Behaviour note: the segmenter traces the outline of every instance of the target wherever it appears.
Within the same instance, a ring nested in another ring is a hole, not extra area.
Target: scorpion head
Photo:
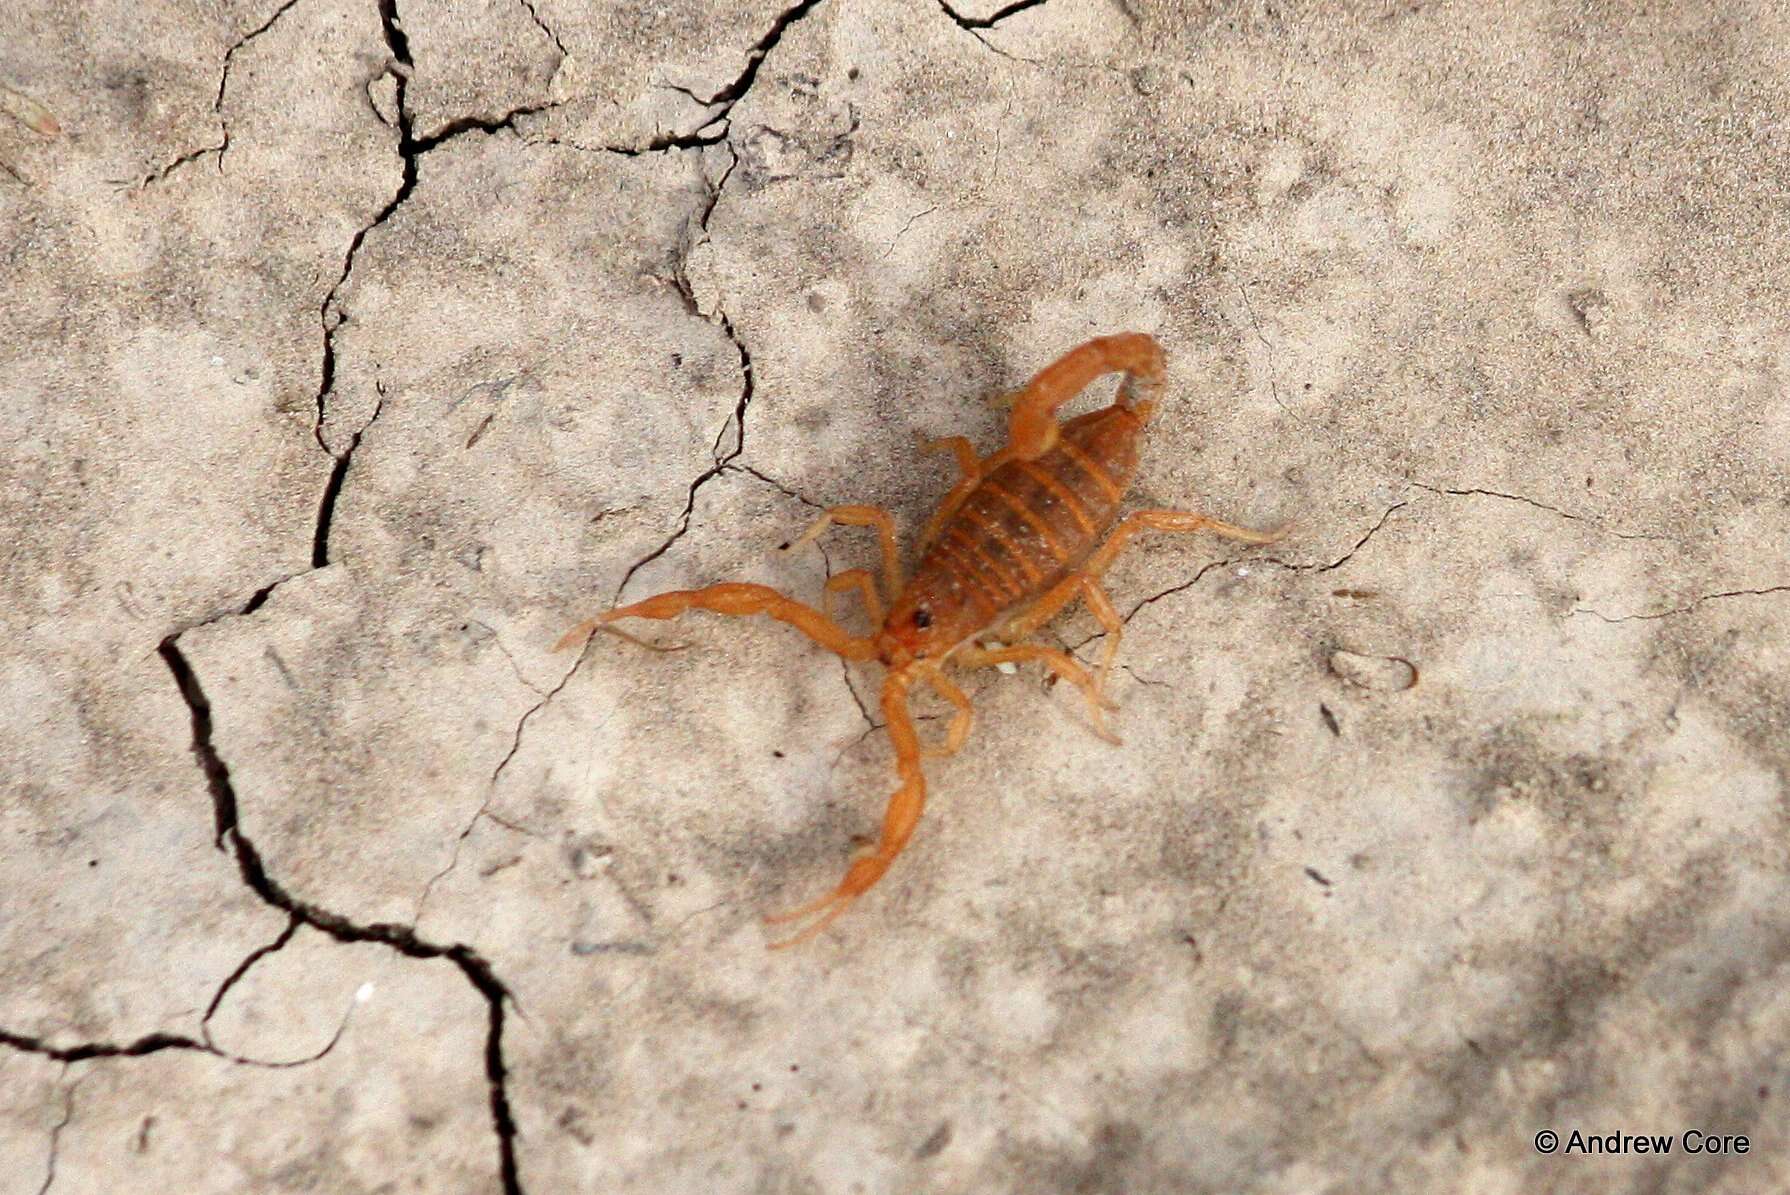
[[[940,658],[975,630],[974,626],[958,626],[969,614],[961,601],[953,601],[916,579],[894,604],[875,639],[879,657],[886,665],[899,668],[915,660]]]

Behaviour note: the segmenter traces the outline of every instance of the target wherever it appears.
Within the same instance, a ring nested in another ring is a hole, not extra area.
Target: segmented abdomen
[[[1057,446],[1033,461],[1008,461],[982,480],[942,528],[920,562],[916,582],[930,573],[944,574],[984,626],[1003,611],[1032,601],[1056,583],[1089,555],[1113,521],[1136,466],[1136,441],[1142,422],[1128,410],[1115,406],[1089,413],[1065,424]]]

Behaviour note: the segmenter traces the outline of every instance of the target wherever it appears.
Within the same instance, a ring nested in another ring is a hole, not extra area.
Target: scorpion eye
[[[928,608],[922,607],[915,610],[912,621],[917,629],[926,629],[932,625],[932,616]]]

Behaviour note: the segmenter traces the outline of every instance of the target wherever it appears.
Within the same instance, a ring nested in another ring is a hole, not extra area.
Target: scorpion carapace
[[[1206,531],[1252,544],[1270,543],[1280,534],[1256,532],[1181,510],[1142,510],[1113,525],[1136,466],[1140,433],[1152,414],[1163,379],[1163,352],[1151,336],[1133,333],[1091,339],[1044,369],[1013,399],[1007,445],[984,459],[963,436],[927,445],[952,452],[962,474],[918,538],[922,556],[910,582],[902,581],[893,517],[881,508],[848,504],[827,509],[795,543],[810,541],[832,524],[873,527],[879,535],[886,610],[870,570],[854,568],[828,579],[825,613],[764,586],[734,582],[669,592],[598,615],[567,632],[555,649],[571,647],[618,618],[670,619],[692,608],[730,615],[768,614],[849,660],[880,660],[888,669],[880,698],[901,784],[888,802],[878,841],[854,860],[833,892],[767,922],[810,920],[804,929],[773,946],[789,946],[816,936],[880,879],[911,837],[925,804],[922,758],[954,754],[966,740],[974,716],[969,698],[944,670],[947,664],[975,667],[1035,661],[1083,692],[1096,733],[1116,743],[1105,722],[1105,684],[1122,635],[1122,621],[1098,579],[1130,539],[1143,530]],[[1079,596],[1106,632],[1100,664],[1093,673],[1064,651],[1023,641]],[[924,683],[956,710],[941,744],[922,746],[908,711],[908,692]],[[1054,413],[1094,379],[1111,371],[1125,375],[1112,405],[1059,424]],[[833,595],[850,589],[859,592],[877,632],[867,638],[850,635],[829,613]]]

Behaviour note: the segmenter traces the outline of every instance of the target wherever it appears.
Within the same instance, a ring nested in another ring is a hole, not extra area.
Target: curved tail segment
[[[1157,340],[1145,333],[1126,333],[1089,340],[1038,373],[1015,400],[1010,419],[1010,442],[1000,459],[1035,460],[1057,443],[1059,427],[1054,414],[1057,408],[1072,400],[1092,381],[1109,372],[1125,373],[1116,404],[1137,414],[1141,420],[1148,420],[1164,378],[1164,354]]]

